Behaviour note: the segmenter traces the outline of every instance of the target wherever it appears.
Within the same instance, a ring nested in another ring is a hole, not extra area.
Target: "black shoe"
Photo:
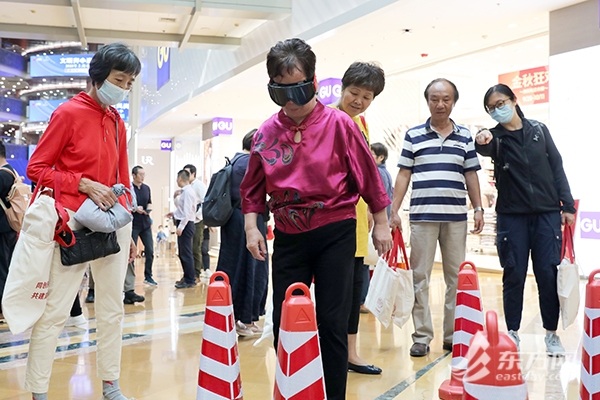
[[[423,343],[415,343],[411,346],[410,351],[410,356],[415,357],[421,357],[425,356],[429,353],[430,349],[428,345]]]
[[[133,291],[127,291],[123,300],[124,304],[133,304],[137,302],[141,302],[145,301],[145,297],[137,294]]]
[[[85,303],[94,303],[95,301],[95,296],[94,289],[90,289],[89,288],[88,293],[85,299]]]
[[[180,289],[191,288],[196,286],[196,285],[195,281],[194,283],[176,282],[175,284],[175,288]]]
[[[382,373],[382,369],[373,365],[358,365],[348,362],[348,370],[358,373],[363,374],[377,375]]]
[[[453,344],[450,342],[443,342],[443,347],[442,345],[443,350],[452,351],[453,349]]]

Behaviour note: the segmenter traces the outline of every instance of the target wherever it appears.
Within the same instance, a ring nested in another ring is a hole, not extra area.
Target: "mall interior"
[[[142,69],[127,99],[115,106],[127,125],[129,164],[142,166],[152,191],[154,231],[161,225],[173,227],[166,215],[172,211],[177,172],[186,164],[194,164],[205,184],[241,148],[243,136],[280,109],[267,95],[266,53],[277,41],[297,36],[309,42],[317,57],[318,100],[329,105],[339,100],[342,74],[353,61],[376,61],[386,72],[385,88],[364,115],[369,125],[371,142],[382,142],[389,148],[388,170],[395,177],[405,132],[430,116],[422,91],[433,78],[446,78],[455,83],[461,96],[450,117],[473,132],[496,124],[484,110],[483,95],[495,83],[505,83],[513,89],[526,116],[546,123],[561,154],[572,192],[579,203],[574,239],[581,273],[580,288],[582,301],[576,323],[558,331],[567,352],[564,358],[546,358],[534,276],[527,278],[521,338],[521,361],[529,399],[575,399],[578,393],[587,276],[600,266],[597,250],[600,241],[600,190],[593,179],[600,136],[594,133],[600,63],[600,2],[593,0],[458,0],[446,3],[436,0],[120,0],[0,0],[0,137],[7,149],[7,160],[26,179],[26,166],[55,108],[89,86],[87,67],[95,51],[106,43],[121,42],[130,46],[142,62]],[[143,285],[143,258],[137,258],[136,292],[145,295],[145,302],[125,306],[121,387],[137,400],[191,399],[196,395],[207,286],[205,282],[191,289],[177,290],[172,286],[182,273],[172,242],[153,262],[158,287]],[[436,399],[441,382],[450,377],[452,353],[442,349],[441,331],[445,284],[437,263],[431,279],[431,309],[436,331],[428,357],[410,358],[412,320],[402,327],[385,327],[371,314],[362,314],[357,347],[362,357],[383,369],[382,375],[365,375],[349,372],[347,399]],[[102,396],[95,369],[96,342],[94,304],[83,303],[88,288],[85,279],[80,290],[87,326],[65,328],[59,340],[49,392],[49,399],[90,399]],[[467,259],[477,266],[484,311],[497,310],[502,331],[502,275],[495,244],[496,228],[493,164],[481,156],[479,177],[485,210],[485,226],[482,234],[467,236]],[[272,398],[277,356],[268,339],[255,343],[258,337],[238,339],[242,387],[246,400]],[[29,332],[12,336],[6,324],[0,324],[0,400],[31,398],[23,386]],[[219,245],[219,231],[213,230],[210,243],[211,266],[214,271]],[[403,205],[401,214],[406,217],[409,206]]]

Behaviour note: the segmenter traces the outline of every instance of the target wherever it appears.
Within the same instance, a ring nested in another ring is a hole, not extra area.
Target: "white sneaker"
[[[87,320],[83,314],[80,315],[75,317],[69,317],[66,322],[65,325],[67,327],[76,327],[82,329],[86,329],[88,321]]]
[[[564,356],[565,350],[561,343],[559,336],[555,333],[547,332],[545,338],[545,342],[547,350],[548,355],[558,357]]]
[[[236,332],[239,336],[244,337],[253,336],[254,332],[246,325],[240,321],[236,321]]]
[[[256,335],[262,335],[263,331],[263,329],[254,322],[250,325],[245,325]]]
[[[203,270],[202,275],[204,278],[209,279],[212,275],[212,271],[209,269],[205,269],[207,270]]]
[[[508,333],[508,334],[515,343],[517,348],[517,351],[520,351],[520,339],[518,333],[518,331],[509,330]]]

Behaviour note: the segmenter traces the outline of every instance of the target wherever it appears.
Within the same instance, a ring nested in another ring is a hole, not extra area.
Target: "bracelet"
[[[482,131],[487,130],[489,129],[487,128],[482,128],[478,130],[475,136],[479,135]]]
[[[475,207],[473,208],[474,212],[481,211],[483,213],[484,213],[484,209],[481,207]]]

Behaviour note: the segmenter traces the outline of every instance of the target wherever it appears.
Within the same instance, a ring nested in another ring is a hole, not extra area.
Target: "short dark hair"
[[[247,133],[243,138],[242,143],[242,149],[250,152],[252,143],[253,137],[257,129],[253,129]]]
[[[183,169],[179,171],[177,175],[177,178],[181,178],[183,181],[188,182],[190,179],[190,173],[184,169]]]
[[[379,95],[383,90],[385,85],[385,74],[382,68],[378,65],[372,62],[354,62],[349,67],[344,74],[342,80],[342,90],[352,85],[372,91],[375,97]]]
[[[269,51],[267,55],[266,63],[268,75],[270,79],[280,76],[286,71],[291,74],[296,69],[300,69],[306,75],[306,79],[314,79],[316,63],[316,57],[309,44],[298,38],[293,38],[278,42]]]
[[[143,167],[138,165],[137,165],[132,168],[132,175],[137,175],[139,171],[139,170],[143,170]]]
[[[429,83],[425,89],[424,94],[426,100],[429,100],[428,96],[428,92],[431,86],[437,83],[441,82],[445,82],[449,84],[452,88],[454,92],[454,103],[458,102],[459,97],[459,93],[455,84],[449,80],[444,78],[436,78]]]
[[[113,69],[137,76],[141,70],[141,64],[134,52],[125,45],[121,43],[111,43],[100,48],[94,55],[90,63],[89,70],[89,75],[93,84],[102,84]]]
[[[484,108],[487,114],[487,103],[490,96],[494,93],[500,93],[505,95],[510,98],[511,101],[516,102],[517,98],[515,94],[510,87],[504,84],[496,84],[487,90],[484,96],[483,102]],[[525,118],[524,114],[517,103],[515,108],[517,115],[521,118]]]
[[[370,148],[376,156],[383,156],[384,158],[382,162],[384,165],[388,157],[388,151],[387,147],[383,144],[379,142],[375,142],[370,145]]]
[[[5,145],[1,139],[0,140],[0,157],[5,158],[6,158],[6,149]]]
[[[189,170],[190,174],[194,174],[192,175],[196,176],[197,170],[197,168],[192,164],[187,164],[182,168],[185,170]]]

